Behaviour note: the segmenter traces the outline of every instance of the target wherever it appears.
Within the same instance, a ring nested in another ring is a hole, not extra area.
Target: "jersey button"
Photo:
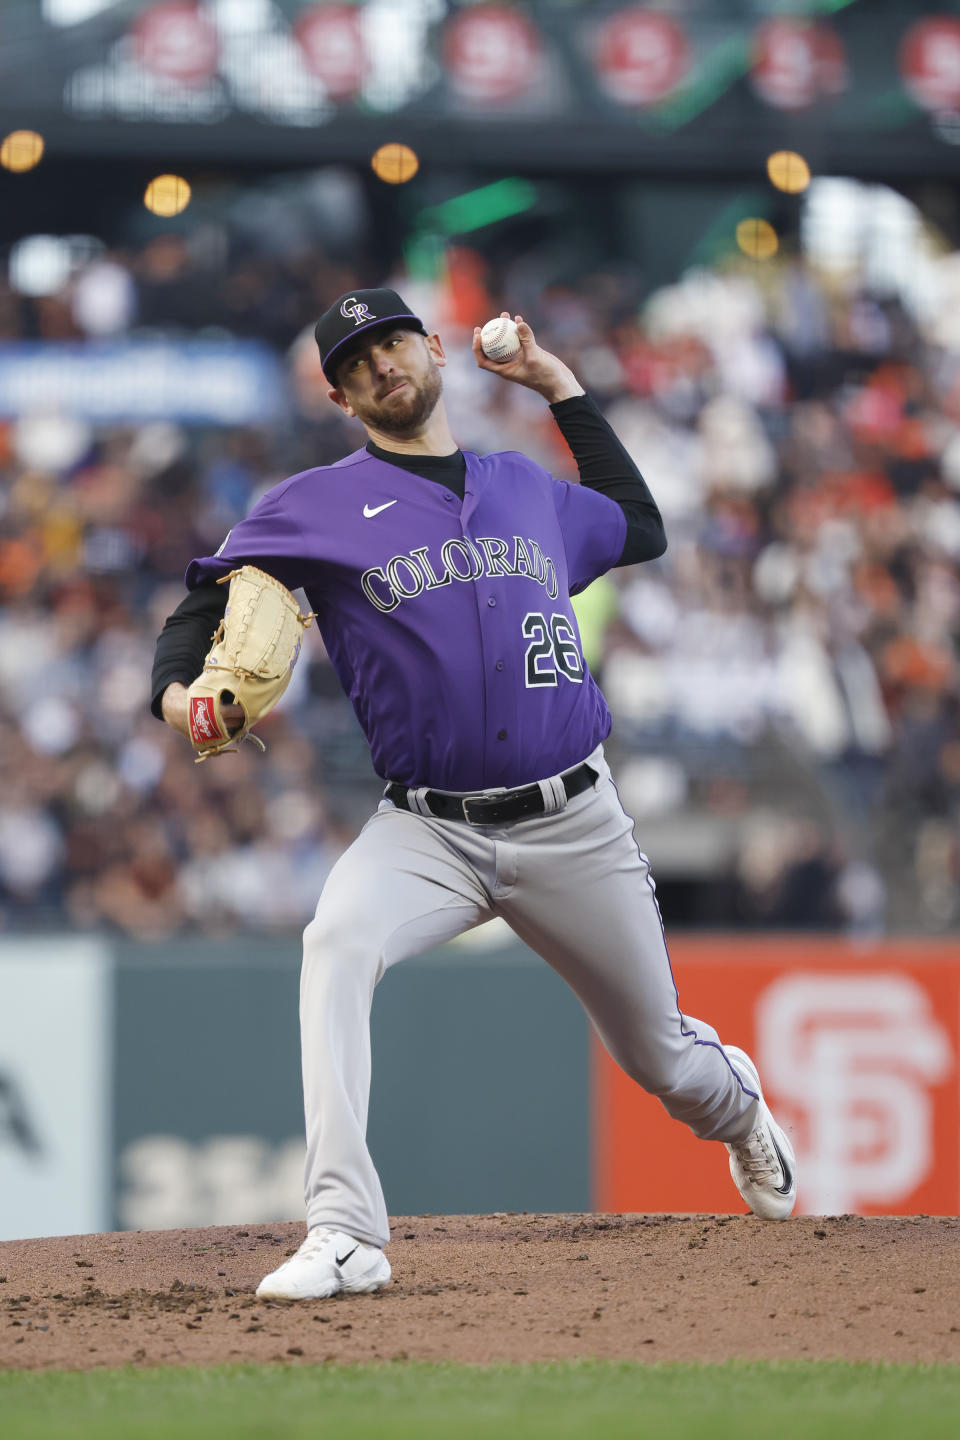
[[[507,737],[507,729],[500,729],[497,733],[497,739],[501,741],[505,740]]]
[[[496,598],[491,596],[489,597],[487,602],[489,607],[495,607],[497,603]]]
[[[455,498],[453,494],[445,491],[444,495],[444,499],[448,502],[453,502]]]
[[[497,671],[502,671],[504,668],[504,662],[501,660],[497,660],[495,667]]]

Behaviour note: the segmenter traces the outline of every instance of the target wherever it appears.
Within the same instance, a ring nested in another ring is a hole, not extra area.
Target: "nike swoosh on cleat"
[[[335,1256],[335,1262],[338,1267],[342,1267],[351,1256],[355,1253],[359,1246],[355,1245],[353,1249],[351,1250],[343,1257]]]
[[[782,1172],[784,1179],[783,1183],[780,1187],[776,1187],[778,1193],[788,1196],[793,1184],[793,1180],[792,1173],[779,1146],[774,1137],[772,1137],[774,1148],[781,1165]]]
[[[363,514],[365,518],[372,518],[391,506],[398,502],[394,499],[378,506],[374,507],[365,504],[363,510]]]

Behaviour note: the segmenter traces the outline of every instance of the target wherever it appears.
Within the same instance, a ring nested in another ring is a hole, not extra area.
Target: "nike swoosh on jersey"
[[[372,518],[397,502],[395,499],[375,507],[365,504],[363,510],[363,514],[365,518]]]

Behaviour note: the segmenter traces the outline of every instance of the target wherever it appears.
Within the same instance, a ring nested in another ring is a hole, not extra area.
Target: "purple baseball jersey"
[[[604,495],[557,479],[521,453],[467,453],[464,500],[437,483],[380,460],[363,449],[333,465],[297,473],[270,490],[229,534],[217,554],[192,561],[185,574],[188,588],[250,562],[294,589],[302,587],[317,618],[327,651],[368,739],[375,770],[381,777],[408,785],[461,791],[528,784],[575,765],[608,735],[611,723],[608,708],[582,657],[578,627],[570,598],[618,561],[626,538],[626,519],[619,506]]]

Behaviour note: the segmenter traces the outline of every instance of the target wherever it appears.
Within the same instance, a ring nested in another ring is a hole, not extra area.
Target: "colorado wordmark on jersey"
[[[464,500],[442,485],[360,450],[334,465],[305,471],[278,484],[233,528],[217,554],[192,561],[185,577],[189,588],[245,563],[257,564],[292,589],[303,588],[316,615],[328,655],[365,731],[377,774],[410,786],[465,790],[526,784],[575,765],[610,733],[610,711],[584,663],[571,597],[616,563],[623,549],[627,522],[618,504],[599,493],[558,480],[524,455],[504,451],[481,457],[467,451]]]
[[[369,601],[383,613],[389,613],[405,599],[444,588],[454,582],[470,583],[483,576],[525,576],[534,579],[544,587],[548,599],[556,598],[558,591],[556,566],[551,558],[544,556],[537,542],[516,536],[509,541],[500,537],[478,536],[476,541],[447,539],[432,560],[428,546],[415,547],[408,555],[394,555],[386,566],[373,566],[361,575],[361,585]]]

